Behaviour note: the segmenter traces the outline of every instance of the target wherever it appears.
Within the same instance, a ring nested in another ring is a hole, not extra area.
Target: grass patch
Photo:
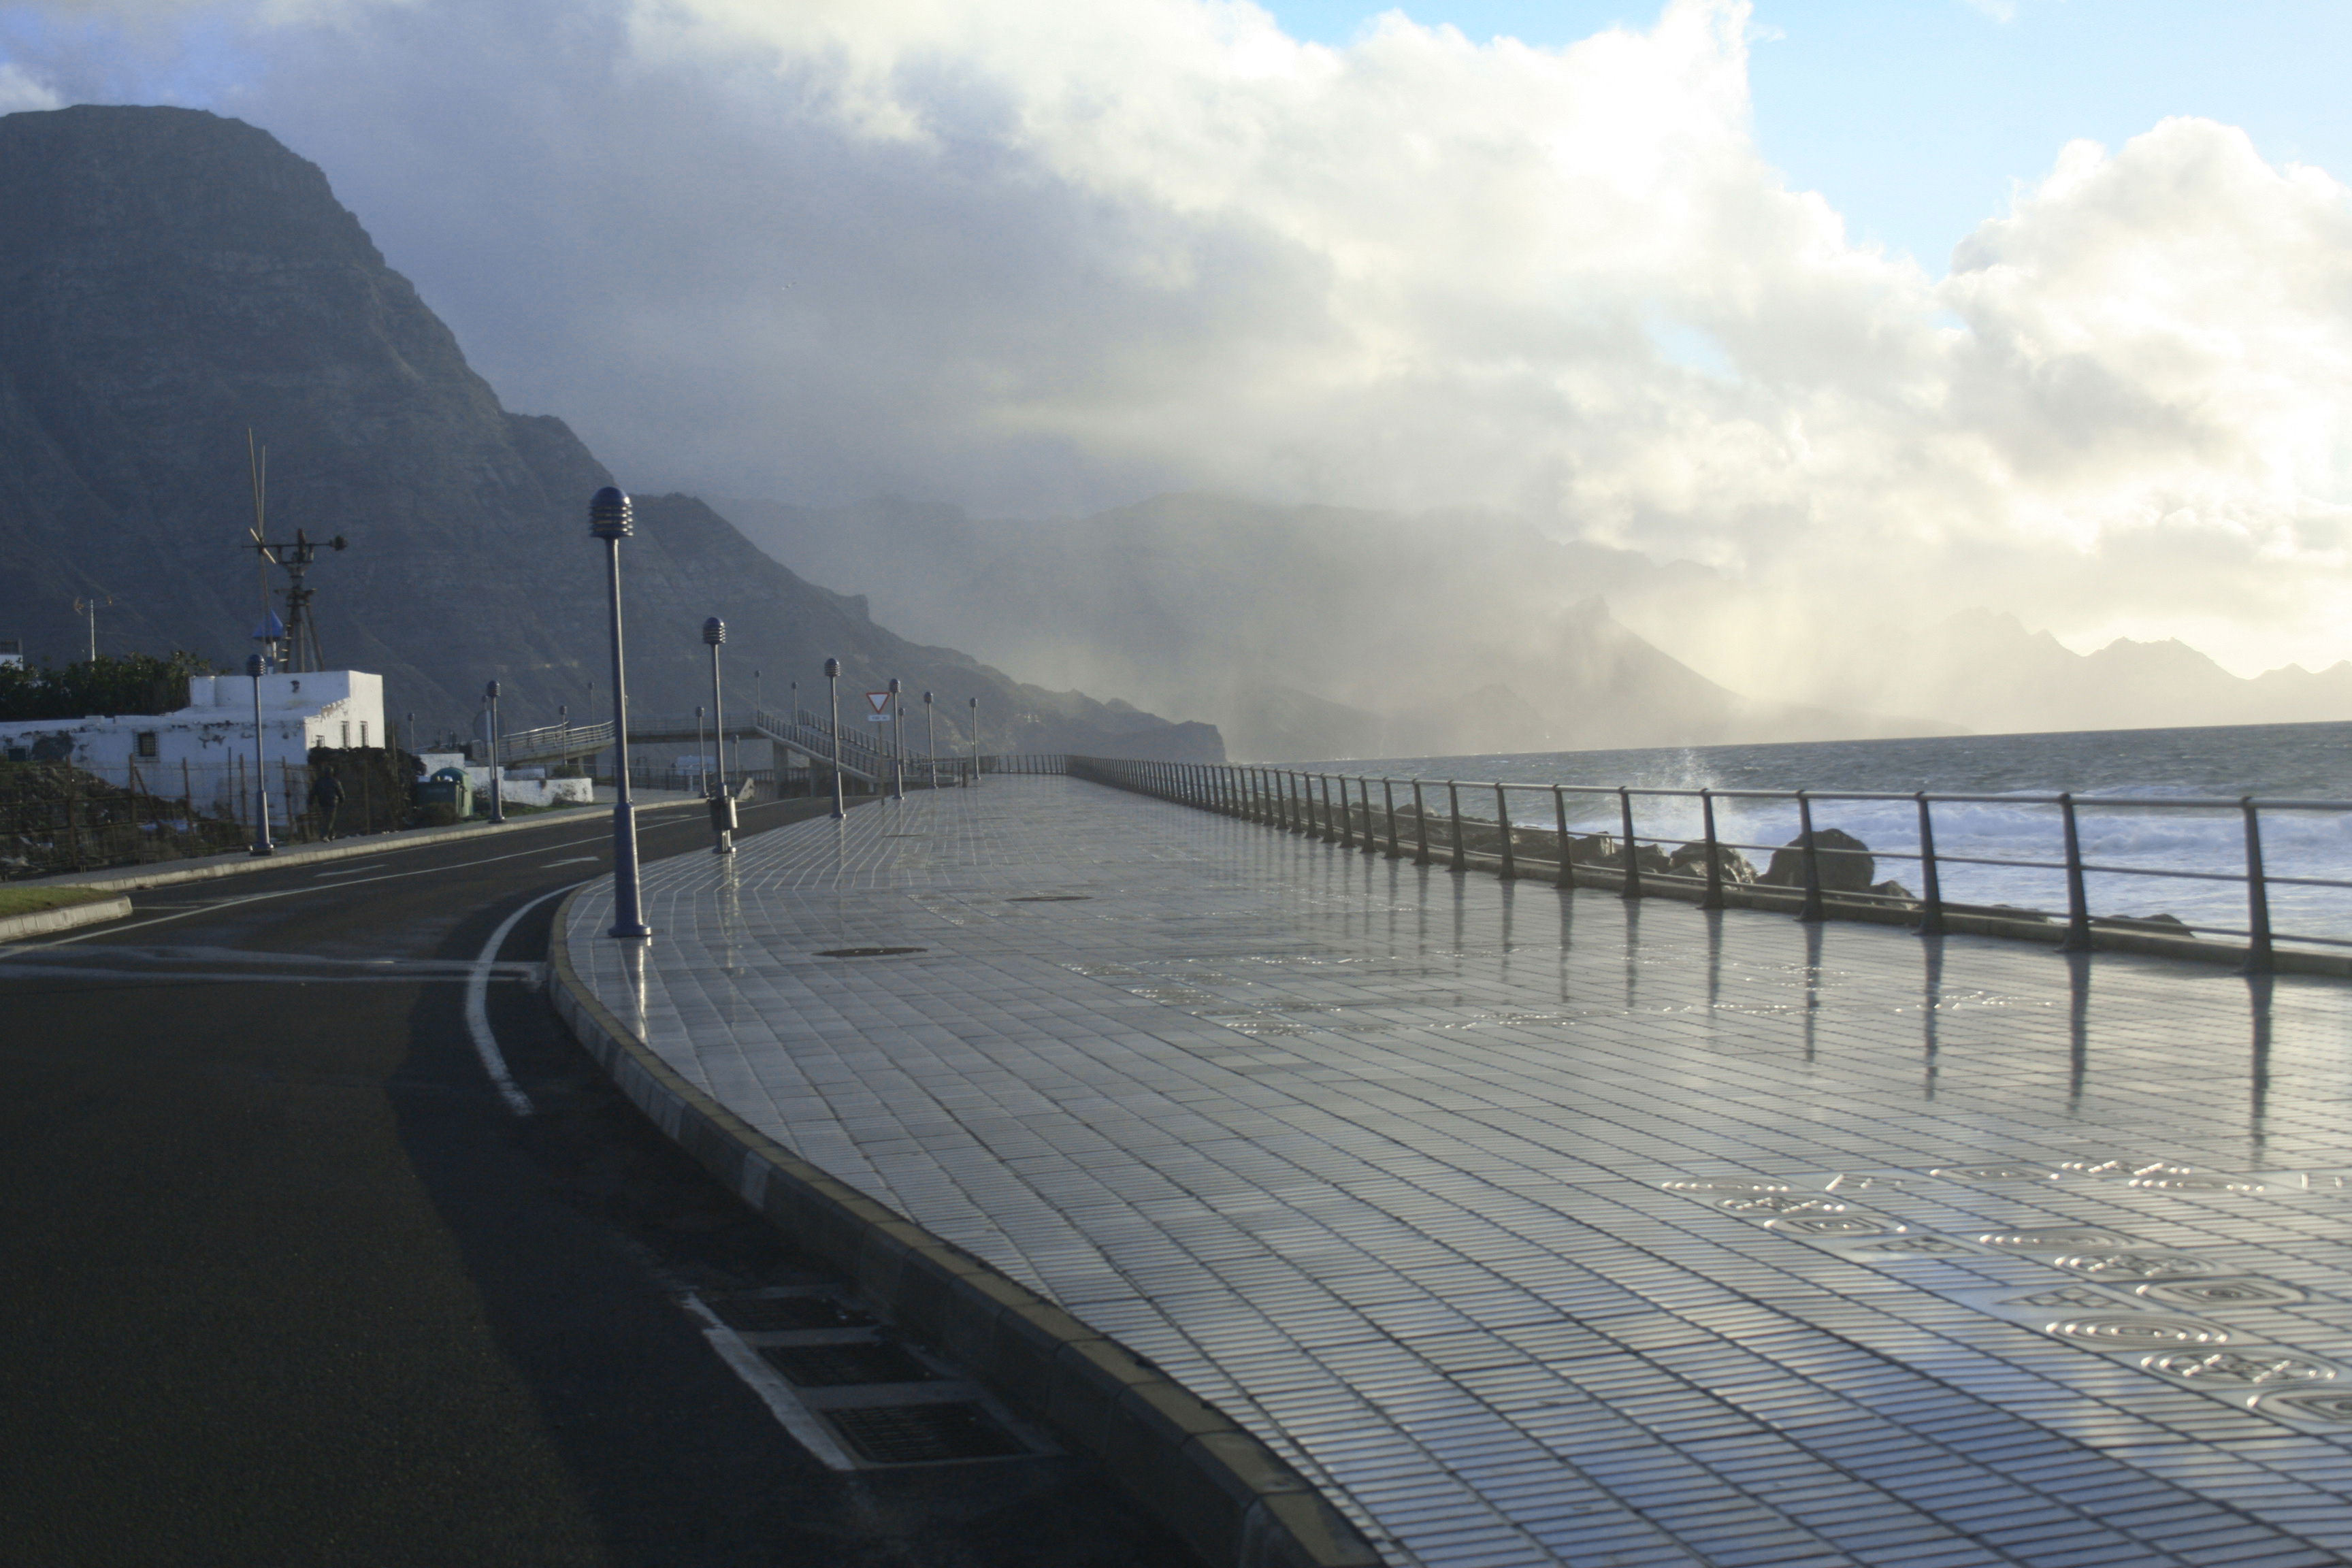
[[[0,918],[26,914],[55,908],[72,906],[121,896],[118,892],[99,888],[71,885],[13,888],[0,885]]]

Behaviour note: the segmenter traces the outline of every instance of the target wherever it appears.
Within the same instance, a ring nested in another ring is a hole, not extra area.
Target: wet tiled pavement
[[[2110,954],[2070,961],[2045,948],[1621,900],[1401,863],[1072,780],[1007,779],[763,834],[734,858],[680,858],[646,875],[651,962],[633,986],[601,896],[582,899],[570,933],[582,973],[682,1072],[784,1144],[1037,1289],[1223,1406],[1322,1484],[1398,1563],[2327,1564],[2352,1559],[2352,990]]]

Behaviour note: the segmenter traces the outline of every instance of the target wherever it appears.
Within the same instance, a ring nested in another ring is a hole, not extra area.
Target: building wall
[[[177,795],[184,789],[196,801],[232,799],[254,765],[254,679],[244,676],[192,677],[189,707],[163,714],[0,722],[0,753],[11,760],[64,760],[112,784],[130,784],[134,771],[150,793]],[[384,735],[381,676],[358,670],[264,675],[259,684],[263,763],[268,769],[305,763],[310,748],[382,745]]]

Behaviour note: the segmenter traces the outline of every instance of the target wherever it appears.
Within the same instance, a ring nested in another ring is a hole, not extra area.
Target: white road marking
[[[323,889],[299,887],[278,891],[195,904],[142,921],[90,927],[51,941],[0,946],[0,959],[110,935],[194,915],[252,902],[302,896],[313,896]],[[544,845],[537,848],[439,866],[426,867],[366,878],[347,885],[437,874],[546,852]]]
[[[718,1354],[763,1402],[784,1428],[824,1465],[837,1471],[850,1471],[860,1468],[825,1424],[793,1391],[790,1385],[749,1345],[693,1293],[684,1296],[682,1304],[703,1323],[705,1337]]]
[[[378,862],[357,867],[333,868],[316,873],[313,879],[351,875],[362,871],[380,869],[387,863]]]
[[[569,865],[597,861],[603,859],[602,856],[583,856],[544,863],[538,868],[551,868]]]
[[[497,966],[497,955],[511,931],[530,910],[572,889],[563,887],[545,893],[515,910],[497,927],[479,953],[467,986],[465,1016],[478,1058],[510,1110],[519,1116],[531,1115],[534,1108],[528,1096],[514,1084],[488,1018],[487,1001],[489,982]]]

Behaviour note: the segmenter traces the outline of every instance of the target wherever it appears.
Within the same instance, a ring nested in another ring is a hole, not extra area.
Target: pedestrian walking
[[[332,840],[338,837],[336,829],[337,809],[344,797],[344,789],[335,772],[331,767],[320,771],[312,784],[310,794],[310,807],[319,816],[322,839]]]

